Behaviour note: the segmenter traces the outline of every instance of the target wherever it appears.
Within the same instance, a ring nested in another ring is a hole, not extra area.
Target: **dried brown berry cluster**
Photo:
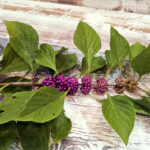
[[[132,78],[128,78],[125,80],[126,86],[126,90],[130,92],[134,92],[136,90],[137,86],[137,82]]]
[[[137,82],[132,78],[127,78],[125,81],[122,77],[118,77],[117,79],[116,77],[115,83],[116,83],[113,87],[113,89],[117,92],[115,93],[121,94],[126,90],[130,92],[134,92],[136,90],[137,86]]]
[[[122,94],[125,90],[125,83],[122,77],[118,77],[117,79],[116,77],[115,83],[116,83],[113,87],[113,89],[117,92],[115,93]]]

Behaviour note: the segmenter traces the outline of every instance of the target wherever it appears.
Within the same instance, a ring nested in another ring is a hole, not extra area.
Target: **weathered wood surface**
[[[48,2],[52,2],[64,4],[76,5],[81,6],[97,8],[112,10],[120,11],[119,10],[130,12],[141,13],[146,14],[150,14],[150,1],[148,0],[39,0],[37,1]],[[36,1],[38,0],[33,0]]]
[[[57,3],[52,3],[47,0],[12,0],[0,0],[0,38],[8,38],[8,33],[7,35],[6,29],[2,20],[15,20],[24,22],[30,24],[34,26],[38,32],[40,36],[40,42],[48,42],[54,45],[65,46],[70,47],[69,52],[77,52],[81,59],[81,53],[74,48],[72,37],[79,20],[86,21],[94,27],[101,37],[102,43],[102,50],[109,49],[109,34],[110,26],[112,25],[122,34],[129,40],[130,44],[138,41],[146,45],[150,44],[150,16],[141,14],[122,12],[124,11],[112,11],[69,5]],[[150,150],[150,118],[145,116],[137,115],[135,126],[133,131],[130,137],[129,143],[127,147],[124,146],[119,137],[111,128],[105,120],[102,114],[101,109],[101,105],[88,96],[85,96],[78,92],[74,97],[68,96],[65,103],[65,108],[67,116],[70,117],[73,123],[73,127],[68,137],[60,143],[54,147],[54,150],[123,150]],[[150,80],[149,76],[145,76],[142,81],[146,86],[149,86]],[[118,72],[114,72],[111,77],[107,77],[112,81],[117,75],[118,77]],[[78,70],[74,70],[71,74],[74,75],[78,74]],[[126,74],[135,75],[127,71]],[[61,3],[65,2],[68,0],[62,0]],[[16,146],[11,149],[17,150]],[[102,98],[106,96],[97,96]],[[113,94],[112,88],[110,91]],[[131,3],[136,1],[132,0]],[[51,1],[55,2],[57,1],[53,0]],[[93,5],[88,7],[94,7]],[[56,2],[61,2],[59,0]],[[75,0],[71,2],[76,2]],[[95,97],[97,95],[94,93]],[[95,4],[97,1],[95,0]]]
[[[150,43],[150,15],[146,15],[140,14],[130,13],[119,11],[111,11],[84,7],[68,5],[56,3],[24,0],[20,1],[21,0],[12,0],[14,1],[6,0],[0,0],[0,37],[8,37],[5,26],[4,25],[3,20],[15,20],[24,22],[33,25],[38,32],[40,36],[40,42],[48,42],[57,45],[62,45],[66,46],[73,47],[73,34],[79,21],[82,20],[88,23],[94,27],[101,37],[102,43],[102,50],[109,49],[109,44],[110,26],[112,25],[122,34],[128,39],[131,44],[137,41],[147,45]]]

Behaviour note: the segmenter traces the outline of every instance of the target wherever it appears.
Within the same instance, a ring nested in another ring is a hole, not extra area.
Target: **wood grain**
[[[64,4],[76,5],[80,6],[96,8],[104,9],[113,10],[119,11],[120,10],[128,12],[133,12],[137,13],[150,14],[150,1],[148,0],[93,0],[95,1],[89,0],[39,0],[38,1],[45,2],[52,2]],[[33,1],[37,1],[37,0],[36,0]],[[28,0],[30,1],[32,0]]]
[[[8,37],[6,29],[4,25],[3,20],[15,20],[27,23],[32,25],[36,29],[39,34],[41,42],[47,42],[51,43],[55,45],[61,45],[65,46],[74,47],[73,42],[73,34],[79,21],[82,20],[90,24],[99,34],[101,38],[102,42],[102,50],[109,49],[110,27],[111,25],[115,27],[119,32],[127,38],[131,44],[137,41],[143,44],[148,45],[150,42],[150,15],[145,15],[133,13],[129,13],[120,11],[112,11],[76,6],[69,5],[56,3],[24,0],[23,1],[17,0],[10,1],[8,0],[1,0],[0,5],[0,37]]]
[[[134,4],[136,7],[140,0],[131,0],[129,4],[127,0],[122,1],[125,3],[119,3],[119,0],[113,2],[109,5],[111,1],[100,1],[100,3],[96,0],[92,2],[88,0],[87,1],[75,0],[72,1],[66,0],[12,0],[14,1],[7,0],[0,0],[0,38],[8,38],[8,36],[3,20],[14,20],[24,22],[30,24],[38,31],[40,38],[40,42],[47,42],[56,45],[70,47],[69,52],[77,52],[81,62],[82,54],[74,48],[73,39],[73,34],[79,21],[82,20],[88,23],[93,27],[94,27],[100,36],[102,41],[102,51],[109,49],[110,27],[112,25],[123,35],[128,39],[131,45],[137,41],[147,45],[150,43],[150,16],[148,15],[124,12],[123,9],[126,10]],[[113,131],[104,118],[101,111],[101,104],[92,99],[91,97],[82,95],[80,92],[73,97],[68,95],[65,104],[65,109],[67,116],[71,118],[73,125],[71,132],[67,138],[53,148],[53,150],[109,150],[107,149],[116,150],[149,150],[150,146],[150,118],[145,116],[137,115],[135,126],[130,138],[128,146],[126,148],[117,134]],[[142,81],[144,85],[150,83],[149,76],[147,76]],[[112,11],[99,9],[103,5],[108,9],[118,10],[116,11]],[[75,75],[80,71],[78,70],[70,71],[71,75]],[[133,12],[135,11],[139,12],[144,4],[140,3],[141,8],[137,7]],[[108,78],[112,81],[117,76],[113,75]],[[100,95],[99,98],[103,98],[107,95]],[[97,77],[103,75],[98,73]],[[147,0],[147,9],[149,4]],[[97,96],[95,92],[93,96]],[[113,94],[112,88],[110,91]]]

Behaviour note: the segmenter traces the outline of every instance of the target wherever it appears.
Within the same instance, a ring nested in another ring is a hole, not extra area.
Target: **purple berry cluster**
[[[68,90],[69,88],[69,90],[68,94],[73,95],[77,92],[79,87],[79,83],[76,77],[71,76],[67,78],[62,74],[55,77],[51,76],[50,77],[46,77],[42,82],[42,85],[41,85],[36,88],[40,88],[42,86],[47,86],[54,87],[59,91],[64,92]],[[90,77],[86,75],[82,77],[81,82],[81,89],[80,87],[81,92],[85,95],[89,94],[92,88],[92,81]],[[108,90],[108,86],[107,81],[103,78],[99,78],[97,81],[97,86],[98,84],[97,88],[98,92],[102,94],[105,93],[106,90]]]
[[[69,90],[69,94],[74,95],[78,90],[79,84],[78,80],[74,77],[68,77],[67,82],[68,84],[68,88],[71,88]]]
[[[97,81],[97,88],[98,92],[102,94],[105,93],[106,90],[108,90],[108,86],[107,82],[105,78],[98,78]]]
[[[51,76],[50,77],[46,77],[42,82],[42,86],[48,86],[55,87],[55,78]]]
[[[79,85],[78,80],[74,77],[70,77],[66,78],[62,73],[61,75],[59,75],[55,77],[49,76],[51,77],[46,77],[42,82],[42,86],[47,86],[54,87],[59,91],[64,92],[68,90],[69,88],[69,94],[73,95],[78,91],[78,87]]]
[[[61,75],[54,77],[53,77],[55,81],[55,88],[59,91],[64,92],[68,90],[68,86],[67,79],[62,73]]]
[[[82,93],[86,95],[89,94],[90,90],[91,92],[92,86],[92,81],[90,77],[89,76],[85,76],[81,79],[82,85],[81,83],[81,88],[80,89]]]

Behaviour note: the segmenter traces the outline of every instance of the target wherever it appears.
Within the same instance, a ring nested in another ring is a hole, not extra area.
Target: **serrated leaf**
[[[91,69],[92,68],[90,68],[93,62],[92,61],[92,60],[96,53],[100,50],[101,46],[101,42],[100,38],[94,29],[86,23],[81,21],[80,21],[74,34],[74,43],[77,47],[84,55],[86,59],[86,69],[85,69],[83,65],[82,68],[84,68],[84,70],[88,70],[87,71],[83,71],[83,72],[87,72],[87,74],[89,74]],[[82,74],[83,76],[83,73]]]
[[[101,41],[98,35],[94,29],[86,23],[81,21],[80,21],[74,34],[74,43],[82,52],[86,57],[91,57],[95,55],[99,50],[101,47]]]
[[[129,55],[130,57],[130,61],[131,61],[137,56],[145,49],[146,49],[146,47],[138,42],[137,42],[131,46],[130,47]]]
[[[135,118],[135,112],[133,104],[130,102],[126,96],[115,96],[111,97],[109,94],[106,100],[104,100],[102,107],[102,111],[105,118],[111,126],[119,135],[125,144],[126,145],[128,144],[128,140],[131,132],[134,126]]]
[[[150,110],[149,110],[141,105],[138,104],[134,102],[133,103],[136,113],[150,116]]]
[[[41,124],[30,122],[23,123],[22,122],[18,123],[19,139],[20,137],[21,144],[23,148],[23,150],[48,150],[49,140],[50,132],[49,125],[50,124],[46,123]]]
[[[100,56],[96,57],[93,57],[92,62],[90,65],[91,65],[89,68],[86,57],[85,56],[82,60],[82,67],[81,76],[85,74],[88,74],[88,70],[90,72],[92,72],[103,67],[104,65],[105,67],[105,63],[106,64],[104,59]],[[91,68],[90,69],[90,70],[87,69]]]
[[[55,51],[55,55],[57,55],[61,54],[67,50],[69,50],[65,47],[63,47],[60,49]]]
[[[17,127],[15,122],[11,122],[4,124],[0,125],[0,150],[9,150],[9,148],[11,144],[15,138],[17,134]]]
[[[10,43],[8,43],[4,50],[4,51],[1,63],[2,69],[0,71],[2,73],[14,72],[18,72],[22,71],[27,70],[30,68],[28,64],[15,52]]]
[[[70,54],[62,55],[64,54],[60,54],[56,56],[56,67],[58,72],[60,73],[71,68],[75,66],[77,61],[77,57],[76,54]]]
[[[118,63],[114,56],[112,51],[110,50],[106,50],[105,53],[107,64],[107,74],[118,65]]]
[[[60,92],[56,89],[52,87],[43,87],[34,93],[34,94],[28,102],[25,109],[23,111],[19,116],[17,119],[17,120],[22,121],[32,121],[41,123],[49,121],[55,118],[60,114],[63,109],[65,96],[66,96],[67,92]]]
[[[7,97],[3,99],[4,100],[0,102],[0,110],[3,112],[1,113],[0,114],[0,124],[7,123],[5,122],[16,120],[16,119],[25,108],[27,103],[30,99],[34,93],[35,92],[29,91],[31,92],[19,92],[14,94],[10,97]]]
[[[145,108],[145,109],[150,111],[150,97],[147,97],[143,96],[142,99],[132,99],[132,101],[141,106]]]
[[[129,100],[129,102],[132,102],[134,106],[134,108],[136,112],[136,113],[150,116],[150,99],[147,97],[143,97],[143,99],[134,99],[130,97],[127,97],[127,100]]]
[[[60,92],[56,89],[52,87],[41,87],[41,88],[33,92],[34,91],[23,92],[19,92],[14,94],[10,97],[6,97],[0,104],[0,110],[4,111],[1,113],[0,114],[0,124],[13,120],[22,121],[32,121],[40,123],[46,122],[51,120],[55,118],[60,114],[63,109],[64,103],[64,99],[67,93]]]
[[[62,113],[56,118],[50,122],[51,135],[53,139],[53,143],[55,144],[59,142],[61,140],[67,137],[70,132],[72,125],[71,120],[65,116],[64,111],[62,111]]]
[[[145,74],[150,73],[150,46],[149,44],[148,48],[144,49],[141,53],[134,58],[131,63],[132,67],[134,70],[135,71],[139,74],[140,77]]]
[[[33,27],[29,25],[20,22],[14,21],[4,21],[5,24],[7,28],[7,30],[9,34],[10,39],[10,43],[13,48],[17,53],[31,68],[33,71],[33,62],[35,59],[37,53],[39,41],[39,38],[37,33]]]
[[[129,45],[127,40],[120,34],[119,34],[117,30],[112,27],[111,28],[111,33],[110,44],[110,48],[113,54],[113,55],[117,62],[119,66],[120,72],[122,71],[122,66],[125,59],[129,53]]]
[[[40,64],[41,65],[49,68],[55,70],[53,71],[57,72],[56,68],[55,59],[55,52],[52,46],[48,44],[45,43],[40,46],[40,51],[37,55],[36,60],[35,58],[36,63]]]

